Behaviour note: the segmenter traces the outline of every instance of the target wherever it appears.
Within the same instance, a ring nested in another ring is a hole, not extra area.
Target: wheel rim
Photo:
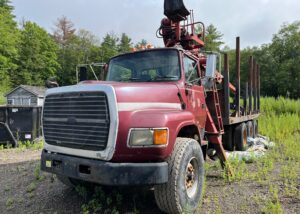
[[[197,159],[194,157],[192,158],[191,158],[188,164],[186,169],[185,180],[185,185],[187,194],[189,198],[193,198],[194,196],[197,192],[198,187],[199,171],[199,167]]]

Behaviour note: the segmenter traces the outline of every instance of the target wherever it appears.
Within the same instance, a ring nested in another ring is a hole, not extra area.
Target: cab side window
[[[196,84],[196,83],[199,78],[198,73],[198,69],[197,62],[194,60],[186,56],[185,55],[183,61],[184,65],[185,77],[185,81],[188,83]]]

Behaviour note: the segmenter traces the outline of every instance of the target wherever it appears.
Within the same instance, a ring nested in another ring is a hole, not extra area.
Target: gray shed
[[[31,86],[25,85],[21,85],[6,94],[5,97],[7,97],[7,105],[10,106],[25,106],[23,107],[30,106],[42,106],[44,101],[45,93],[47,89],[43,87]]]

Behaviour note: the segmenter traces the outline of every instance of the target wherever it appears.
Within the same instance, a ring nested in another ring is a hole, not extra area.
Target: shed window
[[[8,105],[24,106],[30,106],[31,104],[31,98],[27,97],[14,97],[16,98],[12,98],[8,99]]]
[[[30,106],[30,98],[22,98],[22,105],[26,106]]]
[[[37,98],[35,97],[31,97],[30,101],[30,105],[37,105]]]
[[[14,104],[14,100],[12,99],[8,99],[7,102],[8,105],[13,105]]]

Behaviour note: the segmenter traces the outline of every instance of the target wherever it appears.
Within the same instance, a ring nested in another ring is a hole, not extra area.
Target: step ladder
[[[221,109],[220,105],[218,92],[215,80],[212,87],[213,99],[214,99],[215,111],[217,119],[217,125],[216,123],[219,133],[220,134],[224,134],[223,118],[222,117],[221,113]]]

